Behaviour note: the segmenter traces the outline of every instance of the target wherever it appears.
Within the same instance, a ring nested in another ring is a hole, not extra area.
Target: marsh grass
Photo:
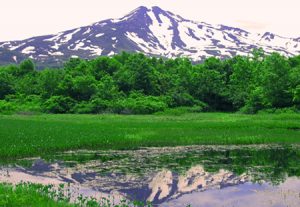
[[[72,194],[66,186],[62,185],[56,188],[52,185],[46,185],[27,183],[20,183],[15,186],[8,184],[0,184],[0,206],[3,207],[130,207],[136,207],[145,206],[150,207],[153,205],[137,201],[133,201],[121,200],[117,205],[110,200],[105,198],[98,200],[92,197],[85,197],[81,195],[72,199]]]
[[[21,183],[15,186],[8,184],[0,184],[0,206],[7,207],[22,207],[26,206],[35,207],[75,207],[76,205],[69,204],[69,200],[66,198],[53,191],[51,186],[45,186],[34,184],[25,183]]]
[[[9,162],[13,159],[34,156],[45,155],[68,150],[87,149],[92,149],[96,150],[105,149],[135,149],[143,147],[181,146],[186,145],[215,144],[221,145],[234,144],[255,144],[284,143],[288,144],[300,142],[300,130],[294,130],[300,128],[300,114],[263,114],[251,115],[220,113],[189,113],[181,115],[108,115],[41,115],[0,115],[0,158],[1,162]]]

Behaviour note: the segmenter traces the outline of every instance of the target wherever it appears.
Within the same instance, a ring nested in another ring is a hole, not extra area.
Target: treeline
[[[71,59],[61,68],[56,69],[52,68],[37,71],[32,60],[25,60],[19,65],[0,66],[0,112],[5,113],[23,112],[70,113],[115,113],[138,114],[148,114],[176,107],[189,107],[193,110],[200,111],[240,111],[246,113],[255,113],[260,110],[271,110],[287,108],[297,111],[300,107],[300,56],[287,58],[276,53],[267,56],[260,50],[255,50],[250,57],[236,56],[230,59],[222,60],[213,57],[206,59],[203,63],[194,65],[186,58],[168,59],[149,57],[142,54],[130,54],[124,52],[113,57],[99,57],[93,60]]]

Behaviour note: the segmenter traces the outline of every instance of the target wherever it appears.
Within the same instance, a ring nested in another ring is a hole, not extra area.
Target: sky
[[[105,19],[122,17],[139,6],[158,6],[165,10],[170,11],[187,19],[214,24],[222,24],[241,28],[251,32],[262,33],[268,31],[282,36],[293,37],[300,37],[300,11],[300,0],[200,0],[1,0],[0,3],[0,41],[19,40],[35,36],[53,34],[70,29],[88,25]]]

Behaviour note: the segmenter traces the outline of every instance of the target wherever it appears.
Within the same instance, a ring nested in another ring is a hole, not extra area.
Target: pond
[[[72,151],[36,158],[19,160],[13,165],[2,167],[0,171],[0,182],[6,182],[17,183],[21,181],[49,184],[69,183],[78,195],[113,198],[117,201],[125,198],[130,200],[149,201],[155,206],[185,206],[189,205],[202,207],[230,206],[281,207],[300,207],[300,145],[285,146],[277,145],[250,145],[248,146],[193,146],[166,148],[145,148],[132,151]]]

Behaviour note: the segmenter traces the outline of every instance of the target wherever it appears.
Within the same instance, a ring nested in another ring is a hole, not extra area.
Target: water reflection
[[[177,199],[170,200],[160,205],[163,207],[180,207],[189,205],[199,207],[298,207],[300,203],[300,199],[299,195],[300,189],[300,179],[294,178],[287,178],[284,183],[282,183],[275,187],[266,183],[260,184],[250,183],[248,182],[242,185],[232,186],[220,189],[214,189],[207,191],[202,192],[196,191],[189,194],[185,194]]]
[[[184,194],[196,191],[204,191],[210,189],[220,189],[226,187],[246,183],[244,182],[250,181],[250,177],[245,174],[238,176],[231,172],[222,169],[215,173],[206,172],[202,166],[198,165],[191,168],[185,173],[182,175],[177,175],[168,170],[164,170],[156,174],[148,186],[151,191],[151,193],[147,200],[156,203],[161,203],[161,202],[179,197]]]
[[[7,181],[12,180],[14,176],[6,177],[4,172],[8,170],[12,173],[23,173],[22,177],[39,178],[45,178],[79,186],[90,191],[116,195],[143,201],[150,201],[154,204],[165,206],[183,206],[189,204],[193,206],[246,206],[242,203],[253,201],[250,205],[263,206],[300,206],[300,180],[296,177],[300,176],[300,145],[286,146],[275,146],[257,145],[255,146],[198,146],[167,148],[150,148],[133,151],[82,151],[70,152],[29,160],[20,160],[15,167],[0,171],[0,181]]]

